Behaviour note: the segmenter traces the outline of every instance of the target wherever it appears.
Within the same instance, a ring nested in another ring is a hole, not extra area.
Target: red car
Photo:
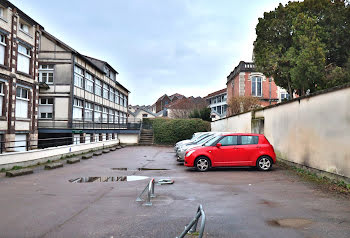
[[[256,166],[259,170],[266,171],[270,170],[272,168],[272,164],[276,162],[276,157],[273,146],[269,142],[263,134],[251,134],[235,133],[233,134],[227,134],[218,136],[209,141],[202,147],[193,148],[186,152],[184,165],[188,167],[196,167],[198,171],[206,171],[212,167],[222,167],[229,166],[227,167],[240,166]]]

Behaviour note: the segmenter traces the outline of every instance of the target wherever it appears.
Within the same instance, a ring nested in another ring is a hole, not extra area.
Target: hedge
[[[179,141],[191,138],[194,132],[199,132],[210,131],[210,122],[204,121],[200,119],[178,119],[158,118],[153,119],[144,119],[143,123],[147,125],[148,124],[152,124],[153,129],[154,133],[154,140],[156,144],[174,144]]]

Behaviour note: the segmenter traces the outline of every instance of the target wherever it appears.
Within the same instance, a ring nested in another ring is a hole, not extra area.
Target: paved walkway
[[[160,147],[128,147],[76,164],[50,171],[41,171],[27,176],[11,178],[0,177],[0,237],[107,237],[158,237],[162,238],[178,236],[194,215],[198,204],[202,204],[207,215],[205,237],[279,237],[334,237],[341,238],[350,237],[350,201],[318,190],[311,185],[287,174],[284,170],[277,168],[270,172],[260,172],[253,169],[218,169],[204,173],[196,172],[176,163],[172,148]],[[153,201],[153,207],[146,207],[134,201],[149,180],[128,182],[88,183],[71,183],[67,180],[90,176],[121,176],[123,175],[140,175],[158,178],[170,177],[176,181],[173,185],[158,185],[155,189],[157,197]],[[127,171],[113,170],[110,168],[124,168],[135,169],[140,167],[171,169],[164,171]],[[295,227],[283,227],[278,224],[289,226]]]

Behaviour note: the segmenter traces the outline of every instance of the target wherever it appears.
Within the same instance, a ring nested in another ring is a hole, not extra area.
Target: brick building
[[[272,77],[267,77],[261,73],[256,71],[254,63],[248,62],[240,61],[238,66],[236,66],[232,72],[227,77],[227,101],[229,102],[231,98],[241,96],[251,96],[259,98],[261,106],[267,106],[271,104],[275,104],[281,101],[281,97],[288,97],[287,91],[281,88],[276,85]]]
[[[39,89],[37,81],[38,75],[38,49],[42,27],[35,21],[11,3],[7,1],[0,0],[0,143],[0,151],[24,151],[30,149],[36,148],[38,135],[37,122],[38,100],[38,93]]]

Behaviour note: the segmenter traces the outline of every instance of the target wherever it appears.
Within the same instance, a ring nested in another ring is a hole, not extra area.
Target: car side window
[[[258,136],[241,136],[241,144],[244,145],[254,144],[258,144],[259,139]]]
[[[238,136],[226,136],[222,138],[218,143],[221,143],[222,145],[223,146],[238,145]]]

